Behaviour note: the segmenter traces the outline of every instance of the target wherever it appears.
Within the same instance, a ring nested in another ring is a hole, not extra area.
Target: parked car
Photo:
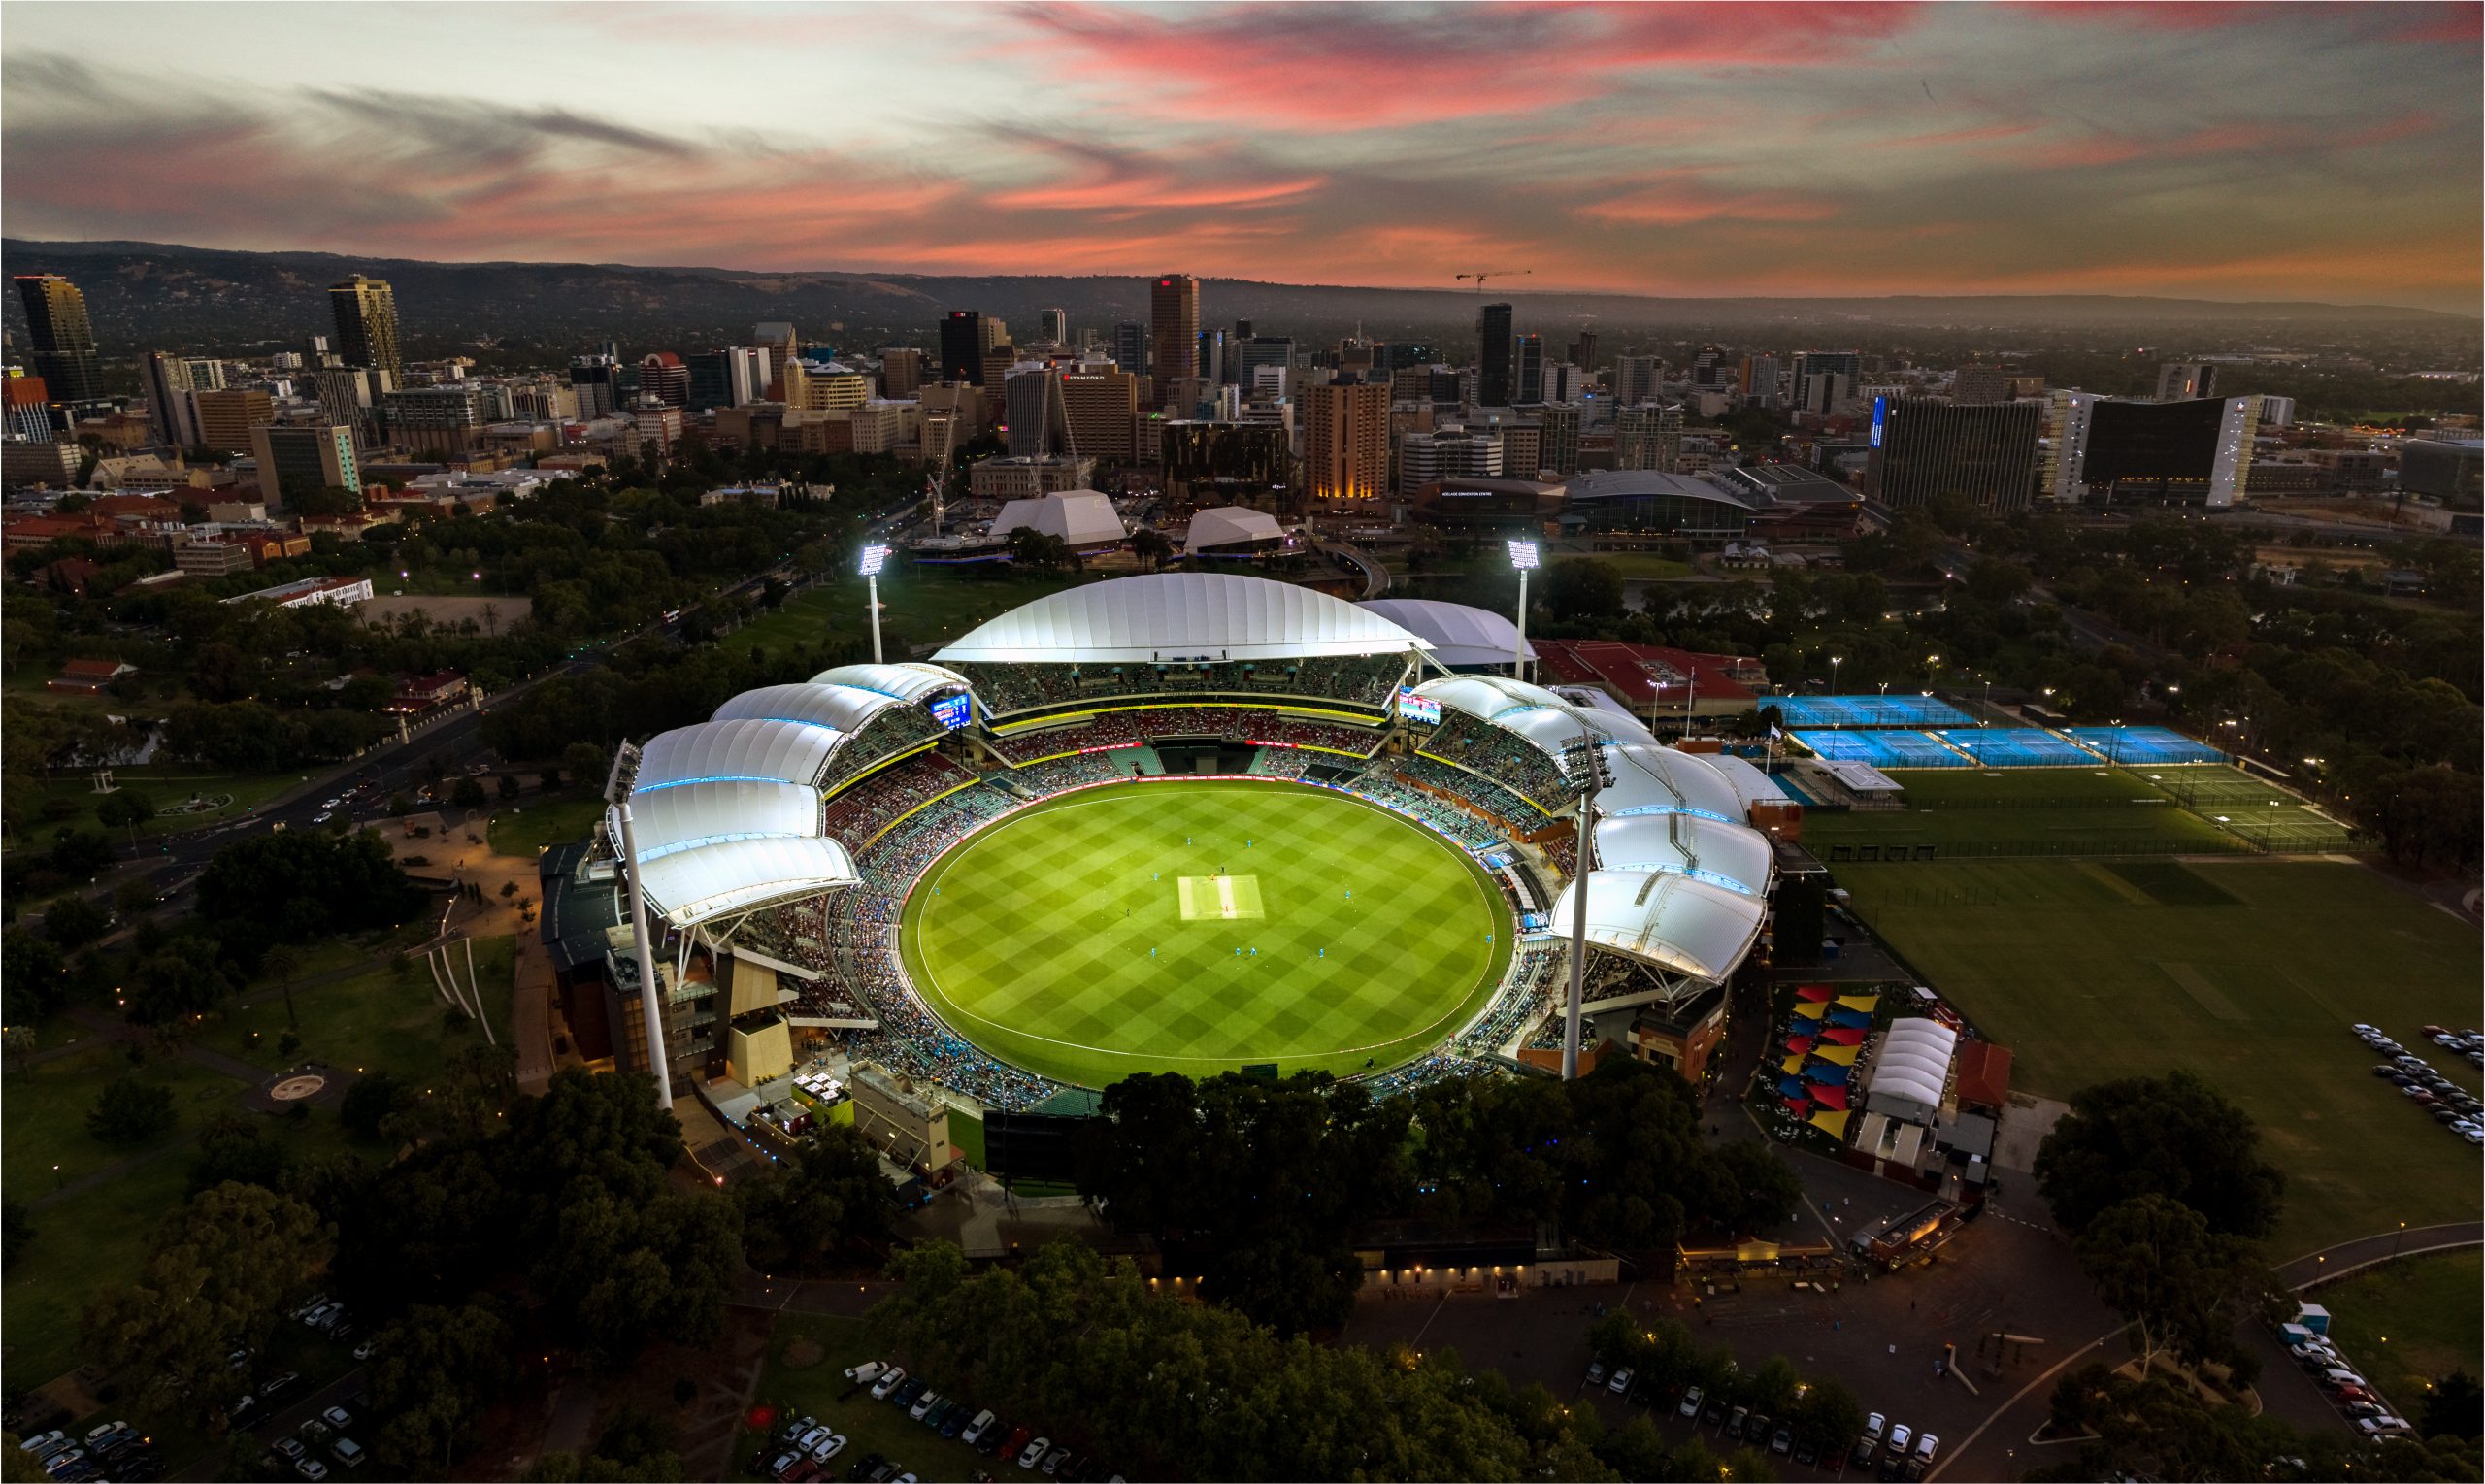
[[[260,1387],[258,1394],[262,1401],[272,1401],[292,1390],[301,1381],[298,1372],[286,1370],[271,1378]]]
[[[1048,1475],[1057,1475],[1061,1466],[1069,1459],[1069,1450],[1065,1447],[1056,1447],[1044,1455],[1039,1467],[1043,1473]]]
[[[1705,1398],[1705,1392],[1702,1387],[1692,1386],[1685,1393],[1677,1408],[1678,1416],[1687,1419],[1697,1419],[1701,1411]]]
[[[1928,1465],[1936,1458],[1939,1445],[1939,1440],[1937,1435],[1927,1433],[1919,1436],[1913,1455],[1915,1459]]]
[[[1604,1384],[1607,1376],[1607,1368],[1602,1361],[1592,1361],[1587,1370],[1585,1384],[1591,1388]]]
[[[1782,1455],[1791,1454],[1793,1445],[1793,1429],[1787,1425],[1779,1425],[1771,1437],[1770,1447],[1772,1452]]]
[[[996,1415],[988,1408],[977,1412],[962,1433],[961,1440],[971,1446],[977,1445],[993,1428],[997,1420]]]
[[[889,1367],[873,1384],[871,1394],[875,1400],[884,1400],[906,1381],[906,1373],[901,1367]]]
[[[848,1381],[869,1382],[888,1369],[887,1363],[877,1360],[871,1360],[854,1367],[845,1368],[844,1373]]]
[[[1913,1432],[1908,1425],[1900,1424],[1892,1427],[1888,1438],[1888,1451],[1895,1458],[1904,1459],[1907,1454]]]
[[[823,1467],[845,1447],[848,1439],[845,1435],[833,1434],[808,1451],[812,1462]]]
[[[1614,1395],[1623,1395],[1628,1393],[1636,1373],[1632,1368],[1624,1367],[1616,1369],[1607,1383],[1607,1391]]]
[[[1742,1435],[1745,1423],[1750,1414],[1750,1408],[1745,1405],[1736,1405],[1730,1413],[1723,1431],[1728,1438],[1740,1438]]]
[[[329,1457],[348,1468],[360,1468],[367,1458],[366,1450],[350,1438],[340,1437],[329,1447]]]
[[[271,1450],[289,1463],[307,1456],[309,1450],[301,1440],[291,1435],[282,1435],[272,1441]]]
[[[1017,1455],[1017,1465],[1023,1469],[1032,1469],[1050,1449],[1050,1440],[1046,1437],[1035,1437]]]
[[[928,1382],[918,1378],[911,1378],[893,1394],[890,1400],[898,1407],[911,1413],[913,1405],[929,1389]]]
[[[1020,1426],[1010,1432],[999,1451],[1002,1455],[1014,1458],[1021,1453],[1034,1435],[1028,1427]]]
[[[329,1470],[319,1459],[307,1457],[295,1462],[295,1471],[303,1479],[313,1484],[317,1484],[327,1478]]]
[[[944,1399],[937,1393],[926,1388],[920,1391],[909,1407],[909,1416],[914,1420],[922,1420],[940,1404]]]
[[[1772,1419],[1767,1414],[1755,1413],[1745,1424],[1743,1436],[1756,1446],[1765,1446],[1771,1435]]]
[[[340,1431],[352,1425],[353,1415],[343,1406],[330,1406],[320,1414],[321,1420]]]

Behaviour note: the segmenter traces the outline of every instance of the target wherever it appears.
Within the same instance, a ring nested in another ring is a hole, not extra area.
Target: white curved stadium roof
[[[1620,870],[1598,870],[1586,874],[1588,940],[1597,944],[1703,980],[1722,980],[1732,973],[1755,941],[1767,909],[1759,899],[1679,874]],[[1551,911],[1554,923],[1569,924],[1578,879],[1565,885]]]
[[[822,833],[819,794],[808,785],[777,781],[737,780],[694,783],[633,794],[635,839],[643,859],[649,860],[717,842],[740,839],[818,837]]]
[[[938,666],[914,662],[860,663],[832,668],[813,676],[809,683],[817,686],[840,686],[875,692],[907,701],[918,700],[945,689],[965,688],[968,683],[963,676]]]
[[[1909,1100],[1937,1109],[1942,1102],[1958,1034],[1938,1022],[1921,1017],[1894,1020],[1885,1033],[1872,1065],[1869,1093],[1873,1098],[1893,1097]]]
[[[1599,945],[1681,973],[1721,980],[1741,961],[1756,938],[1774,873],[1774,854],[1766,837],[1746,824],[1748,802],[1728,774],[1704,757],[1660,744],[1645,725],[1626,712],[1577,705],[1545,688],[1499,676],[1470,675],[1424,681],[1415,692],[1503,730],[1557,761],[1564,744],[1584,733],[1600,739],[1614,782],[1600,791],[1589,887],[1590,936]],[[1553,922],[1568,923],[1570,887],[1555,907]]]
[[[1527,659],[1537,657],[1532,644],[1522,644],[1514,621],[1497,611],[1437,600],[1381,598],[1365,602],[1360,607],[1432,642],[1434,658],[1446,667],[1457,668],[1510,663],[1514,652],[1522,648]]]
[[[844,734],[819,725],[779,719],[740,719],[704,723],[660,734],[646,742],[633,786],[633,796],[698,782],[751,779],[810,784],[817,781]]]
[[[779,720],[830,729],[842,734],[851,734],[881,709],[898,704],[892,697],[846,687],[790,683],[764,687],[739,694],[718,707],[712,719],[717,722],[744,720]]]
[[[1177,573],[1133,577],[1068,589],[1015,609],[975,629],[935,655],[942,662],[1056,663],[1146,661],[1180,658],[1249,660],[1379,654],[1430,647],[1427,642],[1382,617],[1311,589],[1253,577],[1207,573]]]
[[[852,884],[858,878],[845,847],[834,840],[817,837],[798,839],[770,838],[724,841],[654,858],[642,860],[645,893],[674,926],[686,927],[713,917]]]

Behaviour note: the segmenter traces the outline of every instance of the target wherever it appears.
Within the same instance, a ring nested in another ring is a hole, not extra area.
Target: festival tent
[[[1844,1065],[1816,1063],[1808,1069],[1806,1075],[1815,1083],[1840,1085],[1847,1083],[1852,1072],[1851,1067]]]
[[[1836,1003],[1840,1006],[1852,1009],[1871,1011],[1876,1007],[1878,996],[1870,994],[1842,996],[1838,997]]]
[[[1810,1054],[1819,1060],[1835,1064],[1842,1068],[1852,1066],[1860,1055],[1861,1047],[1854,1045],[1840,1045],[1832,1044],[1815,1046]]]
[[[1807,1052],[1811,1049],[1815,1039],[1807,1035],[1796,1035],[1788,1038],[1784,1043],[1786,1050],[1798,1054]]]
[[[1824,1107],[1841,1110],[1848,1108],[1848,1093],[1844,1087],[1832,1085],[1815,1085],[1810,1090],[1810,1097]]]
[[[1781,1063],[1781,1070],[1788,1072],[1800,1072],[1805,1062],[1805,1057],[1800,1054],[1793,1054],[1783,1059]]]
[[[1849,1114],[1846,1110],[1813,1112],[1807,1121],[1842,1141]]]
[[[1799,1000],[1809,1003],[1823,1003],[1832,1000],[1834,992],[1826,986],[1812,985],[1799,987],[1795,994]]]
[[[1806,1082],[1800,1074],[1788,1073],[1781,1076],[1777,1086],[1780,1093],[1790,1098],[1803,1096],[1806,1090]]]
[[[1827,1006],[1819,1004],[1798,1003],[1792,1008],[1793,1016],[1801,1019],[1817,1020],[1823,1015]]]
[[[1829,1012],[1827,1019],[1831,1025],[1842,1027],[1869,1028],[1871,1024],[1871,1016],[1865,1012],[1847,1009],[1837,1009]]]
[[[1821,1042],[1833,1045],[1847,1046],[1861,1046],[1868,1033],[1861,1027],[1833,1027],[1822,1032],[1817,1039]]]
[[[1788,1111],[1800,1119],[1807,1116],[1811,1105],[1808,1100],[1802,1098],[1788,1098],[1783,1101]]]

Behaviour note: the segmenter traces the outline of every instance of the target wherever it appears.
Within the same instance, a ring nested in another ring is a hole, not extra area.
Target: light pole
[[[1572,888],[1574,899],[1570,974],[1566,1006],[1562,1076],[1565,1081],[1576,1080],[1583,1006],[1586,907],[1590,873],[1589,833],[1599,790],[1610,782],[1609,771],[1598,738],[1584,731],[1563,746],[1559,765],[1569,782],[1578,791],[1576,851]]]
[[[1516,640],[1513,655],[1513,676],[1524,680],[1526,676],[1525,666],[1529,574],[1540,566],[1539,544],[1534,541],[1513,539],[1507,542],[1509,559],[1519,577],[1519,592],[1516,621]]]
[[[892,549],[884,544],[871,544],[863,548],[858,572],[867,578],[867,598],[872,638],[874,664],[883,663],[878,605],[877,597],[877,576],[882,569]]]

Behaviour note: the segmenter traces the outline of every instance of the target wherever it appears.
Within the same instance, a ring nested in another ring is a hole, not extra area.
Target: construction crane
[[[1457,280],[1463,281],[1472,280],[1475,285],[1475,290],[1479,295],[1482,291],[1487,279],[1495,277],[1532,276],[1532,270],[1495,270],[1455,275]]]

